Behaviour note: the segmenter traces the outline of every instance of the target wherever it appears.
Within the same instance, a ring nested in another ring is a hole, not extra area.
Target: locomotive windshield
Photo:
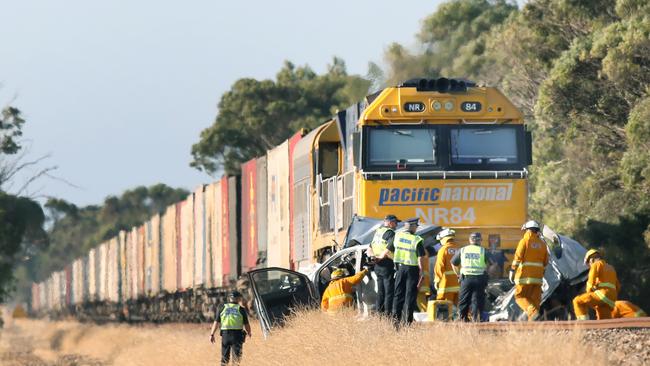
[[[451,153],[451,158],[452,164],[472,165],[493,164],[513,164],[518,161],[517,154],[517,137],[515,128],[452,128],[450,131]]]
[[[395,168],[396,166],[417,167],[433,166],[437,164],[436,151],[436,140],[437,132],[434,127],[425,128],[415,127],[390,127],[388,128],[374,128],[369,131],[369,139],[368,162],[370,166]]]

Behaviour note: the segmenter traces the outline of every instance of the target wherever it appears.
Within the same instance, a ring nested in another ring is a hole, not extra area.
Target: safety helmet
[[[348,274],[346,269],[342,269],[340,268],[335,270],[334,270],[331,275],[331,278],[332,280],[337,279],[344,277],[346,277]]]
[[[529,220],[531,221],[527,221],[523,226],[522,224],[521,230],[534,229],[540,230],[541,228],[540,224],[537,221],[533,220]]]
[[[449,228],[445,228],[437,234],[436,239],[438,241],[446,237],[453,237],[455,236],[455,232],[453,229]]]
[[[591,257],[595,255],[599,255],[600,257],[601,253],[596,249],[591,249],[587,251],[584,258],[584,264],[587,265],[588,261]]]

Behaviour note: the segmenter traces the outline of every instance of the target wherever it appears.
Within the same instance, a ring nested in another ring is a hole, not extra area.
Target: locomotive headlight
[[[438,101],[434,101],[432,104],[432,109],[435,111],[440,111],[442,108],[442,104]]]
[[[452,111],[454,108],[454,103],[451,101],[447,101],[446,103],[445,101],[444,107],[446,111]]]

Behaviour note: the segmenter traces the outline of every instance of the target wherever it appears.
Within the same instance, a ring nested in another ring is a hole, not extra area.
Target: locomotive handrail
[[[369,176],[375,175],[384,176],[389,176],[392,181],[395,177],[404,176],[408,177],[413,176],[418,180],[420,180],[422,176],[433,177],[445,179],[449,177],[454,177],[469,178],[469,179],[482,177],[499,178],[511,177],[519,174],[519,178],[525,178],[528,174],[528,170],[524,168],[523,170],[488,171],[368,171],[361,171],[361,173],[364,177],[364,179],[368,179]]]

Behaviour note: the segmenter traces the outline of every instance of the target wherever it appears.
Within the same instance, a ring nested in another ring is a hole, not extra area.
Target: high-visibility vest
[[[486,254],[485,249],[478,245],[469,245],[464,247],[460,250],[461,262],[461,268],[460,272],[462,275],[466,275],[475,276],[485,274],[487,267]]]
[[[220,315],[221,330],[242,330],[244,325],[243,321],[243,317],[240,311],[240,305],[230,303],[226,303]]]
[[[418,258],[416,249],[417,244],[424,240],[420,236],[412,234],[408,232],[398,232],[395,237],[393,243],[395,247],[394,261],[397,263],[410,266],[418,266]]]
[[[393,229],[383,226],[376,230],[371,245],[372,250],[375,256],[381,255],[386,249],[388,244],[383,237],[386,232]]]

